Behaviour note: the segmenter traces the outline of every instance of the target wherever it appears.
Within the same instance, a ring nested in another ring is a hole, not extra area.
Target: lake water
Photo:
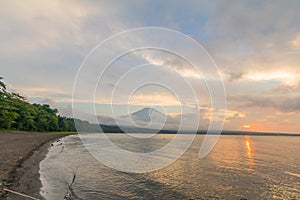
[[[106,166],[94,158],[84,147],[80,138],[76,135],[64,137],[61,141],[54,143],[46,157],[40,164],[40,171],[42,184],[41,193],[46,199],[53,200],[63,199],[67,191],[67,183],[71,182],[75,173],[76,177],[73,187],[75,193],[83,199],[230,199],[283,199],[300,199],[300,137],[276,136],[221,136],[213,151],[205,159],[199,159],[198,152],[204,137],[203,135],[197,135],[191,147],[176,161],[163,169],[147,173],[129,173],[121,172]],[[170,141],[175,135],[161,134],[146,140],[147,145],[139,143],[144,140],[120,134],[108,134],[110,139],[119,146],[130,151],[142,152],[160,148]],[[95,137],[93,134],[86,134],[87,138]]]

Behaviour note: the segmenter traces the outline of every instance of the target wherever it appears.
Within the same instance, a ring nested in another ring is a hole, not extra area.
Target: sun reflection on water
[[[255,164],[254,159],[253,146],[252,141],[250,136],[245,136],[245,144],[247,152],[248,162],[248,163],[250,166],[254,166]]]

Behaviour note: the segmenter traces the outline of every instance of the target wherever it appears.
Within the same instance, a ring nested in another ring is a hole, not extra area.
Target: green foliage
[[[3,77],[0,77],[0,87],[1,91],[3,88],[5,91],[6,87],[6,86],[2,80],[3,80]]]
[[[74,120],[75,119],[63,117],[58,115],[57,109],[52,109],[49,105],[31,104],[23,97],[19,94],[7,91],[6,86],[2,80],[4,78],[0,77],[0,130],[12,130],[35,131],[43,132],[50,131],[71,131],[75,132],[76,130]]]

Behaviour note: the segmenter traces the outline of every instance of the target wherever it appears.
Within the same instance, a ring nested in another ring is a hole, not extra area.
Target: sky
[[[49,103],[54,107],[59,107],[61,114],[70,115],[74,80],[78,71],[85,58],[95,46],[111,36],[130,29],[146,27],[158,27],[171,29],[183,33],[202,45],[214,62],[223,81],[226,93],[226,111],[224,129],[275,132],[300,133],[300,1],[294,0],[212,1],[207,0],[167,1],[116,1],[112,0],[92,1],[61,1],[57,0],[31,1],[6,0],[0,2],[0,44],[1,75],[10,90],[19,92],[33,102]],[[117,116],[128,113],[127,104],[131,113],[143,107],[154,106],[172,116],[184,115],[193,117],[193,112],[201,112],[201,120],[205,123],[210,120],[210,98],[204,79],[213,82],[213,78],[200,76],[188,63],[169,52],[150,50],[135,51],[119,59],[111,66],[103,80],[104,86],[98,87],[95,96],[97,115],[112,116],[110,104],[117,105]],[[105,47],[105,52],[111,52],[113,48],[124,49],[133,44],[145,42],[151,35],[137,35],[126,41],[116,41]],[[93,103],[90,98],[86,98],[88,90],[81,89],[77,91],[80,98],[75,99],[77,107],[83,112],[93,112],[88,109]],[[137,89],[130,95],[130,89],[136,84],[154,77],[158,80],[162,80],[171,85],[175,92],[166,87],[148,85]],[[187,48],[180,41],[169,39],[176,50]],[[189,90],[185,89],[187,82],[196,90],[196,104]],[[85,78],[83,88],[95,83]],[[178,107],[180,103],[185,105],[184,113],[180,113]],[[114,88],[117,95],[113,100],[109,94]],[[140,70],[134,67],[142,64],[149,64]],[[131,70],[132,74],[126,78],[121,75]],[[105,60],[100,56],[92,61]],[[183,100],[179,102],[177,96],[181,96]],[[186,50],[187,55],[194,52]]]

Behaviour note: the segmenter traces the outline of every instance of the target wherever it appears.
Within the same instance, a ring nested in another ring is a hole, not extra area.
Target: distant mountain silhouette
[[[132,119],[135,120],[151,123],[149,122],[154,121],[165,119],[168,116],[153,108],[149,108],[147,107],[132,113],[130,115],[122,116],[124,117],[122,118],[131,116]]]
[[[119,120],[119,122],[124,122],[128,124],[130,125],[128,126],[140,126],[144,127],[153,128],[154,129],[159,128],[159,129],[163,127],[166,120],[167,120],[168,116],[157,110],[153,108],[152,108],[147,107],[140,110],[139,110],[127,115],[120,116],[117,120]]]

